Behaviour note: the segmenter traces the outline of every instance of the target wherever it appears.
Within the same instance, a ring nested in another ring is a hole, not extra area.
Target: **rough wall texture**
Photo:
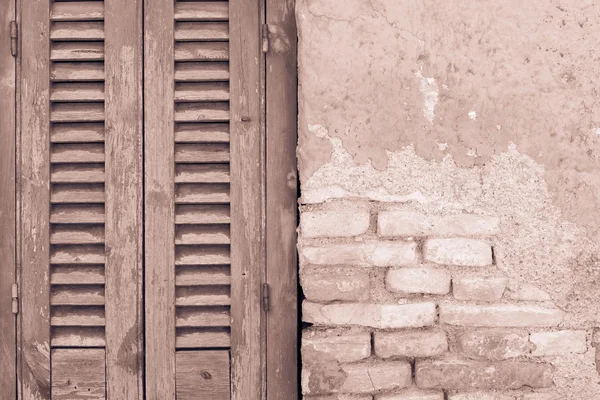
[[[303,306],[303,391],[306,399],[442,400],[497,400],[600,399],[600,287],[600,4],[594,1],[561,1],[329,0],[298,0],[299,54],[299,161],[301,182],[300,275],[305,298]]]

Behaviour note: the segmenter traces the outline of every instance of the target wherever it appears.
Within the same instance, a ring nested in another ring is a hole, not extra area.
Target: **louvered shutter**
[[[262,207],[264,189],[261,152],[264,147],[262,81],[264,63],[259,41],[261,8],[259,1],[238,0],[224,1],[183,1],[163,0],[147,3],[145,11],[145,55],[144,64],[145,147],[146,345],[147,399],[263,399],[262,386],[264,338],[261,321],[261,283],[264,279],[264,221]]]
[[[65,1],[35,0],[22,5],[21,135],[22,267],[21,278],[23,375],[21,379],[23,399],[69,399],[90,398],[136,399],[142,396],[141,265],[142,236],[141,91],[141,3],[137,1]]]

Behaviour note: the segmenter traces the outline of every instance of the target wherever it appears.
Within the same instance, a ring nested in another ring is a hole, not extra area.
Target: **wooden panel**
[[[146,287],[146,395],[148,400],[175,400],[175,321],[174,212],[174,33],[174,0],[159,0],[146,3],[145,11],[144,70],[145,126],[145,193],[146,201],[145,214],[146,230],[145,234],[146,262],[145,269]]]
[[[142,261],[142,143],[142,0],[105,0],[106,57],[105,61],[106,81],[106,209],[106,240],[107,252],[105,277],[106,281],[106,341],[107,395],[113,399],[143,399],[143,394]]]
[[[265,398],[264,387],[264,354],[265,350],[264,315],[261,309],[261,287],[265,280],[264,225],[263,203],[265,199],[264,188],[264,128],[263,124],[264,62],[260,40],[262,5],[259,0],[230,0],[230,38],[231,156],[231,311],[232,318],[231,335],[232,367],[232,400],[259,399]]]
[[[54,349],[52,352],[52,400],[106,399],[105,380],[105,351],[102,349]]]
[[[296,230],[297,224],[297,165],[296,161],[297,125],[297,97],[296,28],[294,10],[295,0],[266,0],[266,15],[272,49],[266,56],[266,198],[266,237],[267,277],[270,287],[270,308],[267,314],[267,332],[266,387],[270,399],[295,400],[299,398],[298,387],[298,351],[297,347],[298,323]]]
[[[49,400],[51,395],[50,378],[50,328],[49,281],[50,273],[49,256],[49,162],[50,146],[49,83],[49,16],[50,4],[49,0],[34,0],[21,10],[21,42],[26,45],[21,46],[21,146],[21,199],[22,203],[21,222],[22,241],[21,252],[21,324],[22,374],[20,379],[23,400]]]
[[[15,153],[16,149],[15,132],[15,91],[16,83],[15,58],[10,56],[10,22],[15,19],[15,4],[13,0],[0,2],[0,35],[3,39],[0,43],[0,79],[3,83],[0,87],[0,217],[0,260],[4,260],[0,266],[0,361],[0,398],[7,399],[16,399],[16,333],[15,316],[12,311],[12,284],[17,282],[15,274],[16,248],[16,218]]]
[[[225,350],[219,351],[186,351],[178,352],[176,361],[177,369],[177,400],[194,400],[199,398],[198,396],[200,392],[203,398],[214,400],[230,400],[230,395],[229,352]]]

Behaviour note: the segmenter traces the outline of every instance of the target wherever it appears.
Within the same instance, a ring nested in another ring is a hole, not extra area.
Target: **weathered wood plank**
[[[51,163],[100,163],[104,162],[104,144],[100,143],[81,143],[79,144],[55,144],[52,146],[50,159]]]
[[[50,119],[52,123],[69,122],[98,122],[104,120],[104,103],[54,103],[51,108],[51,115]]]
[[[51,141],[54,143],[61,143],[94,142],[104,142],[104,123],[63,123],[61,124],[53,124],[51,128]]]
[[[175,105],[175,122],[225,122],[229,121],[229,104],[226,102],[221,102],[219,103],[216,102],[212,103],[180,103]]]
[[[228,18],[228,5],[227,1],[210,1],[204,2],[176,2],[175,13],[175,19],[179,21],[185,20],[186,21],[226,21]]]
[[[95,204],[96,205],[62,204],[57,204],[52,206],[50,214],[50,222],[53,224],[94,224],[103,223],[105,220],[105,215],[104,206]]]
[[[175,128],[175,141],[178,143],[229,143],[229,123],[178,123]]]
[[[52,265],[51,284],[56,285],[83,284],[89,284],[100,285],[105,284],[104,265]]]
[[[51,311],[51,326],[105,326],[105,313],[103,307],[80,307],[60,306],[58,307],[53,307]]]
[[[175,144],[175,161],[178,163],[225,163],[230,161],[230,153],[229,144],[224,143],[206,144],[193,144],[188,143],[184,144]]]
[[[23,400],[49,400],[51,395],[50,378],[50,347],[49,278],[50,274],[49,253],[49,129],[50,122],[49,103],[49,18],[50,4],[49,0],[34,0],[21,9],[21,43],[26,44],[21,47],[21,138],[21,227],[20,231],[24,233],[21,240],[21,324],[22,372],[20,382]]]
[[[81,164],[72,165],[66,164],[61,165],[53,165],[51,171],[51,183],[103,183],[105,180],[105,170],[103,164],[93,164],[89,165]]]
[[[146,262],[145,268],[146,287],[146,394],[148,400],[174,400],[176,396],[175,377],[175,278],[174,255],[174,223],[175,219],[174,200],[174,15],[174,0],[158,0],[146,3],[145,12],[144,68],[145,146],[145,212],[146,230],[145,234]]]
[[[176,166],[176,183],[225,183],[230,182],[229,165],[227,164],[205,164],[201,165],[195,164],[181,164]]]
[[[227,61],[229,58],[229,46],[227,42],[181,42],[175,44],[175,61]]]
[[[177,246],[175,254],[175,265],[179,266],[190,265],[195,265],[199,266],[208,265],[221,265],[230,263],[230,253],[229,246],[225,245],[220,245],[216,246]]]
[[[188,287],[177,287],[176,292],[176,306],[228,306],[231,304],[231,300],[228,286],[190,286]]]
[[[105,0],[105,32],[106,39],[105,68],[106,162],[106,243],[107,251],[105,275],[106,285],[106,344],[107,396],[112,399],[143,399],[143,366],[142,253],[143,223],[142,194],[142,134],[143,31],[142,10],[143,0]]]
[[[227,22],[176,22],[175,27],[175,41],[224,41],[229,39],[229,27]]]
[[[50,58],[53,61],[102,61],[104,58],[104,42],[54,42],[51,47]]]
[[[105,255],[104,246],[94,245],[55,245],[52,250],[50,260],[52,264],[104,264],[105,260]]]
[[[66,285],[62,286],[53,286],[51,292],[50,302],[52,306],[103,306],[105,303],[105,289],[101,286]],[[54,360],[51,366],[54,367]]]
[[[189,400],[198,399],[198,394],[202,392],[202,397],[213,400],[230,400],[230,365],[229,351],[223,350],[217,351],[183,351],[177,352],[177,400]]]
[[[0,268],[0,358],[0,398],[13,399],[17,398],[16,385],[16,320],[12,310],[12,285],[17,282],[15,273],[16,269],[16,239],[15,235],[16,227],[16,202],[15,165],[16,145],[15,134],[16,112],[15,95],[16,81],[15,58],[10,57],[10,40],[0,40],[0,47],[0,78],[0,82],[4,82],[0,87],[0,208],[0,224],[3,228],[0,232],[0,260],[4,260]],[[0,2],[0,38],[10,38],[10,23],[15,17],[15,4],[13,0]]]
[[[51,90],[51,101],[58,102],[99,102],[104,101],[104,84],[101,82],[86,83],[88,82],[62,82],[60,83],[53,83]]]
[[[185,63],[177,63],[175,67],[175,78],[177,82],[195,82],[218,81],[229,81],[229,66],[227,62],[187,62]]]
[[[176,286],[191,286],[214,285],[230,285],[231,279],[228,265],[218,266],[205,266],[201,267],[195,266],[182,266],[177,268],[176,277]]]
[[[87,21],[102,20],[104,17],[104,3],[99,1],[86,1],[64,2],[59,2],[55,1],[52,2],[51,17],[53,21]]]
[[[52,351],[52,400],[106,399],[105,380],[105,350],[101,349],[56,349]]]
[[[227,307],[185,307],[177,310],[177,328],[186,327],[230,327],[231,318],[229,310]]]
[[[60,203],[104,203],[104,185],[96,183],[97,184],[53,184],[51,191],[51,201],[53,204]]]
[[[270,287],[271,305],[267,317],[267,334],[266,385],[269,398],[295,400],[299,398],[298,383],[297,337],[298,333],[296,232],[297,198],[296,153],[297,133],[297,96],[296,27],[294,11],[295,0],[266,0],[266,17],[272,46],[266,57],[266,198],[266,237],[267,277]]]
[[[178,83],[175,87],[175,101],[180,102],[202,102],[225,101],[229,101],[229,84],[226,82],[188,82],[184,83]]]
[[[229,329],[191,328],[182,328],[177,330],[176,345],[177,349],[217,348],[229,348],[231,345],[231,337]]]
[[[51,65],[50,77],[53,82],[72,81],[100,81],[104,79],[104,66],[103,62],[58,62]]]
[[[104,347],[105,345],[104,327],[52,327],[52,348],[59,347]]]
[[[51,230],[51,234],[50,238],[51,244],[103,244],[105,240],[105,228],[101,225],[54,225]]]
[[[225,224],[230,222],[230,207],[227,205],[179,205],[176,207],[175,218],[175,224]]]
[[[264,132],[263,119],[264,73],[263,69],[264,57],[261,51],[260,37],[262,1],[230,0],[230,59],[231,155],[231,313],[232,317],[231,340],[232,369],[231,374],[232,400],[261,399],[267,397],[264,388],[264,355],[265,349],[264,314],[261,309],[261,290],[265,277],[265,232],[263,206],[265,200],[264,185]]]
[[[99,21],[90,22],[86,21],[78,21],[74,22],[68,21],[62,21],[58,22],[53,22],[51,27],[50,38],[51,40],[60,41],[79,41],[90,40],[92,41],[104,39],[104,30],[103,23]]]

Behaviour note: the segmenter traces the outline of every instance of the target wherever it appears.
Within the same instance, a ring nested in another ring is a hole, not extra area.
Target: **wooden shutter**
[[[36,0],[23,4],[21,21],[22,43],[21,125],[22,219],[22,377],[22,399],[65,399],[94,398],[141,399],[141,236],[142,232],[141,209],[141,3],[135,0],[77,1]]]
[[[263,151],[264,147],[263,60],[260,44],[261,3],[257,0],[199,1],[146,1],[145,14],[145,101],[146,279],[146,374],[148,399],[263,399],[262,385],[264,338],[261,307],[261,284],[264,280]]]

